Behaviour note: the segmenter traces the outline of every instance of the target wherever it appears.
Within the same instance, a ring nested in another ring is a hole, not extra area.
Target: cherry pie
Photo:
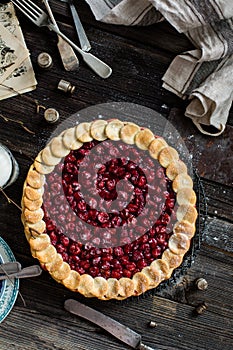
[[[22,216],[26,237],[29,242],[32,254],[51,275],[54,279],[73,291],[77,291],[87,297],[96,297],[103,300],[114,299],[124,299],[131,296],[137,296],[157,286],[170,277],[174,269],[182,263],[184,255],[189,249],[191,240],[195,233],[195,225],[197,214],[195,206],[196,198],[191,177],[187,174],[187,167],[174,148],[169,146],[163,138],[156,136],[147,128],[142,128],[135,124],[114,119],[109,121],[100,119],[90,123],[85,122],[64,131],[58,136],[53,138],[45,148],[39,153],[29,171],[24,185],[22,201]]]

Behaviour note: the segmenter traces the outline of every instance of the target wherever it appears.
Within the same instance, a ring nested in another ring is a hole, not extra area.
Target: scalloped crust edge
[[[142,271],[135,274],[131,279],[123,277],[118,280],[114,278],[105,279],[101,277],[94,278],[87,274],[81,275],[78,272],[71,270],[69,265],[63,261],[60,254],[56,251],[55,247],[51,244],[49,236],[43,232],[43,221],[41,218],[41,208],[38,208],[38,203],[25,206],[28,190],[30,187],[30,202],[38,201],[38,190],[43,194],[44,186],[44,176],[54,170],[54,159],[67,149],[67,141],[66,145],[62,143],[64,131],[59,135],[61,151],[53,154],[52,140],[39,154],[34,163],[30,168],[25,181],[23,189],[22,202],[22,220],[26,237],[30,245],[32,255],[39,260],[41,264],[57,282],[61,283],[70,290],[81,293],[86,297],[96,297],[102,300],[106,300],[113,299],[122,300],[132,296],[137,296],[145,292],[150,289],[157,287],[163,280],[170,278],[174,269],[182,263],[184,254],[189,250],[191,238],[195,235],[195,224],[197,216],[197,212],[195,206],[195,202],[192,195],[191,203],[186,204],[190,210],[188,215],[183,215],[180,221],[177,221],[175,225],[175,233],[169,238],[168,247],[163,253],[161,258],[153,261],[150,265],[142,269]],[[97,129],[98,125],[97,121],[90,123],[82,123],[73,128],[75,137],[72,141],[71,146],[75,141],[77,144],[91,140],[95,136],[103,139],[109,135],[113,135],[112,139],[123,141],[130,144],[134,143],[139,149],[147,150],[149,155],[158,160],[163,167],[169,169],[180,161],[177,151],[173,148],[167,145],[163,138],[155,136],[151,138],[151,132],[147,129],[141,128],[135,124],[130,122],[123,122],[115,119],[108,121],[102,121],[99,134]],[[175,192],[183,191],[187,187],[189,192],[192,191],[193,183],[187,172],[186,166],[176,166],[172,176]],[[42,153],[51,155],[52,164],[38,166],[37,161]],[[149,143],[145,138],[146,134],[150,136]],[[35,192],[35,198],[32,197]],[[158,147],[156,142],[158,139]]]

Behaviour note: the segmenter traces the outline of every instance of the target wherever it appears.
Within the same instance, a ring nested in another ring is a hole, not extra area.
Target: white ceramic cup
[[[9,149],[5,146],[0,143],[0,187],[4,188],[10,185],[17,179],[19,172],[19,168],[18,164]]]

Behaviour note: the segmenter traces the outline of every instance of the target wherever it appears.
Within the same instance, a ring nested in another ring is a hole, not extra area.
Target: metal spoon
[[[80,43],[82,50],[88,52],[91,48],[91,46],[81,22],[79,16],[75,7],[74,4],[73,0],[57,0],[59,1],[68,3],[70,7],[71,12],[73,19]]]

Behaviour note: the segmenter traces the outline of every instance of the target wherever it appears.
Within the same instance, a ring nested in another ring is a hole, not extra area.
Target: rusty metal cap
[[[39,54],[37,58],[37,62],[40,67],[46,69],[51,67],[53,62],[52,59],[52,58],[48,53],[44,52],[43,52]]]
[[[65,80],[61,79],[58,84],[58,90],[60,90],[66,93],[73,94],[75,90],[75,86],[73,85],[69,82]]]
[[[59,112],[55,109],[53,108],[49,108],[45,110],[44,115],[45,120],[49,123],[55,123],[59,118]]]

